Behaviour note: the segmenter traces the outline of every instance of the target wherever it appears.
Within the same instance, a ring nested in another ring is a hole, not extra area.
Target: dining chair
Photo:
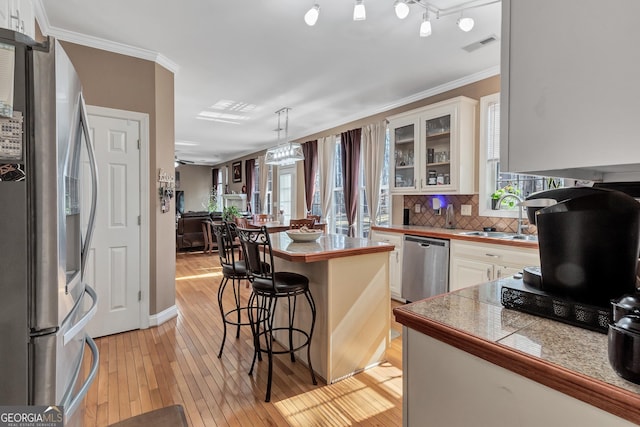
[[[269,220],[269,215],[267,214],[255,214],[254,217],[254,221],[257,222],[261,223],[268,222]]]
[[[252,286],[252,291],[249,301],[249,317],[253,334],[255,351],[249,374],[252,374],[256,359],[262,360],[261,354],[266,353],[268,357],[268,375],[265,402],[270,402],[274,354],[290,354],[291,361],[295,363],[295,352],[305,347],[307,348],[307,361],[313,384],[317,385],[317,381],[311,364],[310,347],[316,320],[316,306],[309,288],[309,280],[306,276],[293,272],[275,271],[274,257],[269,233],[266,226],[255,229],[247,229],[237,228],[235,232],[240,240],[244,254],[247,275]],[[304,330],[302,325],[298,324],[294,325],[297,296],[304,296],[309,305],[311,316],[310,326],[308,330]],[[288,312],[288,321],[286,325],[274,324],[275,317],[278,300],[285,299],[288,303],[282,309]],[[273,346],[274,336],[279,331],[285,331],[288,336],[288,344],[282,341],[283,350],[274,350]],[[302,338],[294,348],[294,336]]]
[[[248,219],[243,217],[236,217],[235,219],[234,217],[234,222],[236,225],[237,226],[243,228],[247,228],[248,226]]]
[[[213,252],[214,246],[213,238],[215,237],[212,230],[213,222],[210,220],[203,220],[201,224],[202,224],[202,230],[204,238],[204,246],[203,253],[207,253],[211,254]]]
[[[314,227],[315,221],[314,219],[303,218],[301,219],[292,219],[289,221],[289,225],[290,229],[299,229],[305,226],[310,229]]]
[[[308,219],[314,219],[316,224],[321,222],[321,216],[319,215],[315,215],[309,214],[305,217]]]

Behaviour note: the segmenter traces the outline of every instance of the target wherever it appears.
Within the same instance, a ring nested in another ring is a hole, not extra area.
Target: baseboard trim
[[[159,313],[155,314],[149,316],[149,327],[158,326],[175,317],[178,315],[178,310],[176,304],[164,310]]]

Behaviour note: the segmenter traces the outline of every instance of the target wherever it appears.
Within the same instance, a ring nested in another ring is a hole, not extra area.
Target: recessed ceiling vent
[[[461,48],[470,53],[495,42],[499,40],[498,39],[496,35],[491,35],[479,41],[475,42]]]

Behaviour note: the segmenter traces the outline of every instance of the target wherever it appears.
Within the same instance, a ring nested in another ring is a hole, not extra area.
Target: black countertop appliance
[[[640,203],[632,197],[620,191],[588,187],[575,187],[543,191],[529,196],[524,202],[531,223],[537,225],[541,265],[538,271],[541,277],[535,277],[535,271],[525,269],[524,280],[526,284],[536,287],[549,294],[600,307],[608,307],[611,299],[636,292],[636,275],[640,246]]]

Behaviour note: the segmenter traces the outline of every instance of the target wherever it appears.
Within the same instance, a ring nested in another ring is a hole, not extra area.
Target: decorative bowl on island
[[[322,230],[310,229],[306,229],[300,228],[302,229],[294,229],[285,231],[289,238],[290,238],[295,242],[309,242],[317,240],[322,234]]]

